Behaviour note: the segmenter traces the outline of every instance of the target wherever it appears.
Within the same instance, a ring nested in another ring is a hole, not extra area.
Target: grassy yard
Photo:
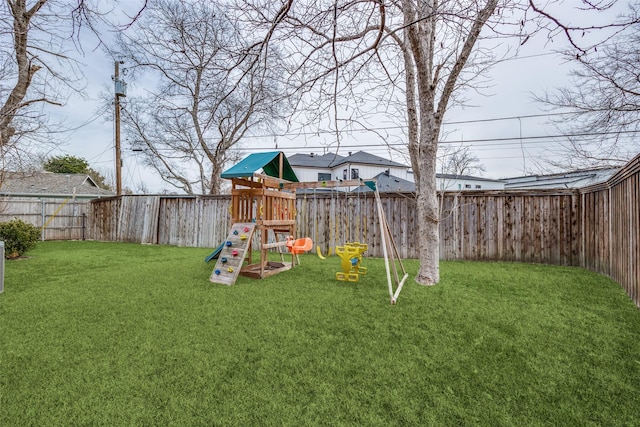
[[[232,288],[207,282],[214,264],[202,261],[211,250],[92,242],[45,242],[29,253],[30,259],[6,262],[5,291],[0,297],[0,424],[7,426],[135,425],[240,426],[364,425],[368,426],[519,425],[640,425],[640,312],[615,282],[581,269],[506,263],[442,263],[442,283],[428,289],[409,281],[395,306],[390,306],[383,261],[364,258],[369,274],[358,283],[337,283],[333,278],[340,260],[304,256],[300,267],[261,281],[242,278]],[[415,273],[418,263],[406,260],[408,272]]]

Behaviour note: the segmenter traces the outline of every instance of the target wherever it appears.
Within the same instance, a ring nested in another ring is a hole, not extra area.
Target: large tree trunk
[[[209,194],[214,195],[220,194],[222,183],[222,179],[220,176],[223,171],[220,164],[216,163],[213,166],[210,179],[210,183]]]
[[[414,3],[404,0],[403,9],[405,24],[405,43],[403,47],[405,63],[409,145],[409,150],[416,181],[420,268],[415,279],[418,284],[433,285],[439,281],[439,226],[440,214],[436,180],[436,168],[438,141],[443,118],[456,85],[457,80],[472,52],[481,30],[496,8],[498,0],[490,0],[480,9],[460,49],[458,56],[447,77],[440,75],[442,68],[434,65],[436,38],[436,13],[429,16],[422,15],[424,10],[437,10],[437,2],[433,0],[424,0],[417,3],[422,7],[416,8]]]
[[[417,194],[416,204],[419,221],[418,222],[419,250],[420,266],[415,279],[417,283],[424,285],[433,285],[439,282],[439,204],[437,196],[436,173],[436,158],[437,144],[432,142],[422,143],[419,158],[420,168],[419,186],[420,190]]]
[[[418,242],[420,267],[415,279],[417,283],[424,285],[435,285],[439,280],[439,204],[437,196],[436,173],[436,162],[441,116],[436,109],[436,81],[433,66],[436,23],[434,15],[425,19],[419,19],[422,8],[416,9],[414,3],[406,0],[403,3],[406,28],[403,49],[404,55],[408,130],[408,146],[416,184],[416,198],[418,221]],[[436,8],[435,2],[427,0],[424,4],[426,8],[432,10]]]
[[[405,70],[408,134],[408,146],[416,184],[416,196],[417,212],[419,220],[417,233],[420,263],[420,267],[415,279],[417,283],[425,285],[435,285],[439,280],[439,208],[437,194],[436,175],[437,143],[439,135],[439,125],[433,108],[427,107],[433,104],[433,90],[418,96],[417,74],[413,66],[414,62],[409,50],[405,46],[404,55],[407,66]],[[417,107],[421,99],[421,107]]]

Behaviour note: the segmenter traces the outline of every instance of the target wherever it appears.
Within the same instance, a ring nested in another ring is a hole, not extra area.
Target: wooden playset
[[[226,241],[220,252],[213,272],[210,278],[211,282],[229,285],[234,284],[239,274],[255,278],[263,278],[293,268],[295,256],[291,245],[291,262],[276,262],[268,260],[268,250],[275,248],[286,248],[289,236],[295,236],[295,189],[285,189],[283,184],[298,181],[283,153],[279,152],[270,152],[251,155],[222,174],[223,178],[231,179],[232,191],[231,198],[231,216],[232,228]],[[258,263],[253,263],[253,235],[257,230],[261,255]],[[260,169],[265,173],[257,173]],[[246,236],[242,240],[239,236]]]
[[[214,283],[233,285],[239,274],[254,278],[264,278],[292,268],[295,264],[298,254],[312,249],[313,243],[309,237],[296,239],[296,189],[332,188],[368,185],[375,193],[391,303],[395,303],[408,275],[403,267],[388,226],[375,181],[350,180],[313,182],[299,182],[283,152],[254,153],[220,175],[224,178],[231,179],[231,205],[230,209],[232,226],[227,239],[205,260],[218,259],[209,280]],[[341,281],[358,282],[360,275],[366,274],[367,269],[361,265],[362,255],[367,249],[367,243],[352,242],[336,248],[336,253],[341,259],[342,272],[336,272],[336,279]],[[281,262],[269,260],[268,251],[278,248],[281,253]],[[253,244],[256,239],[259,243],[260,258],[258,262],[253,262]],[[286,248],[291,257],[291,262],[285,262],[282,252]],[[397,261],[403,274],[401,280],[396,267]]]

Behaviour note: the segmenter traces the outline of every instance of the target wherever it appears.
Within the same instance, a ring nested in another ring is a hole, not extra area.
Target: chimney
[[[350,152],[349,150],[348,155],[351,156],[352,154],[351,150]]]

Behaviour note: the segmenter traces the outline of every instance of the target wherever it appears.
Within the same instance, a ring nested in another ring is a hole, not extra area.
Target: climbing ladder
[[[212,283],[222,284],[230,286],[235,283],[241,270],[248,251],[250,247],[252,238],[256,225],[255,223],[235,223],[232,227],[220,253],[210,279]]]

